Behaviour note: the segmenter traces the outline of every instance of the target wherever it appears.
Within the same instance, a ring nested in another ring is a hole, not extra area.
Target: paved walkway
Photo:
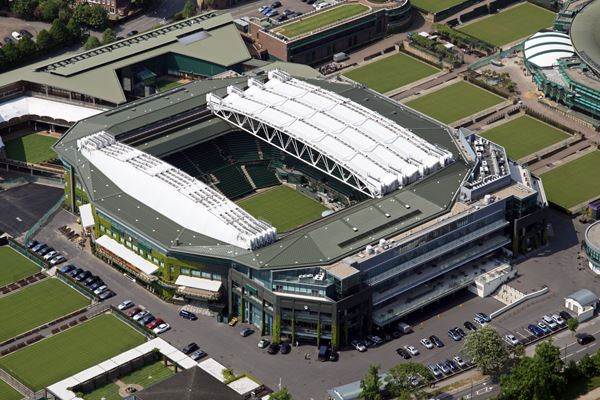
[[[579,397],[578,400],[600,400],[600,388],[597,388]]]

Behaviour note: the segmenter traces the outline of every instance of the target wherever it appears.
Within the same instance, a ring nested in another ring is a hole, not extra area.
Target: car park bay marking
[[[526,339],[529,337],[524,335],[519,331],[516,331],[516,333],[524,339]]]

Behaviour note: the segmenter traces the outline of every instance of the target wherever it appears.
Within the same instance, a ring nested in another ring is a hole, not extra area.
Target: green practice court
[[[158,80],[156,84],[157,86],[158,92],[162,92],[170,90],[181,86],[185,84],[182,83],[177,81],[175,81],[163,79],[162,80]]]
[[[0,380],[0,399],[5,400],[20,400],[24,397],[21,394],[6,383],[4,381]]]
[[[490,16],[484,17],[468,24],[458,29],[462,32],[477,38],[495,46],[502,46],[533,34],[544,28],[552,27],[556,15],[552,12],[528,2],[525,2]]]
[[[595,151],[570,162],[553,169],[541,175],[541,177],[548,200],[566,209],[573,207],[579,204],[600,196],[600,179],[598,179],[598,171],[600,171],[600,151]]]
[[[570,137],[567,133],[529,116],[525,115],[495,127],[482,133],[481,136],[486,138],[504,147],[510,159],[516,160],[536,152]]]
[[[49,278],[31,285],[0,298],[0,313],[2,320],[0,327],[0,343],[6,340],[37,327],[90,304],[89,300],[78,292],[57,279]]]
[[[438,69],[403,53],[398,53],[370,63],[366,65],[352,70],[343,75],[359,83],[361,83],[378,92],[384,93],[432,75],[440,71]]]
[[[6,148],[5,149],[7,158],[11,159],[35,164],[45,161],[51,160],[56,158],[56,154],[50,147],[56,142],[56,138],[40,134],[34,133],[10,140],[5,143]]]
[[[328,209],[323,205],[303,194],[284,185],[280,185],[272,189],[254,195],[246,199],[239,201],[238,205],[255,217],[263,220],[274,226],[278,232],[285,232],[299,226],[320,218],[322,212]]]
[[[0,367],[31,389],[35,391],[39,390],[128,350],[145,342],[145,337],[116,317],[109,314],[103,314],[89,321],[71,328],[64,332],[48,338],[10,354],[0,359]]]
[[[289,38],[293,38],[312,31],[332,24],[352,17],[365,12],[370,8],[362,4],[346,4],[317,13],[313,15],[285,25],[280,29],[275,31],[278,33]]]
[[[33,275],[41,271],[41,269],[28,259],[17,252],[8,246],[2,246],[0,249],[0,287],[2,287],[26,277]]]
[[[407,106],[425,114],[444,123],[451,123],[462,119],[496,105],[502,103],[505,99],[495,94],[464,81],[463,80],[417,98],[406,103]]]
[[[435,13],[441,11],[458,4],[465,2],[465,0],[411,0],[411,4],[415,7],[419,9],[423,10],[429,13]]]

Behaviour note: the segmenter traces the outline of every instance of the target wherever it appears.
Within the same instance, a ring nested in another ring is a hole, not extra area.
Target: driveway
[[[34,39],[37,35],[37,33],[43,29],[49,30],[51,25],[51,24],[45,22],[37,21],[25,21],[17,18],[7,17],[0,17],[0,41],[5,37],[10,37],[13,31],[19,31],[23,29],[27,30],[34,35]]]

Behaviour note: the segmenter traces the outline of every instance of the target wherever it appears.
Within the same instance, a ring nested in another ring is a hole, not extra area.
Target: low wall
[[[495,318],[507,311],[533,298],[537,297],[546,293],[550,290],[547,286],[536,292],[529,293],[524,296],[520,299],[516,301],[497,310],[490,314],[491,319]]]

